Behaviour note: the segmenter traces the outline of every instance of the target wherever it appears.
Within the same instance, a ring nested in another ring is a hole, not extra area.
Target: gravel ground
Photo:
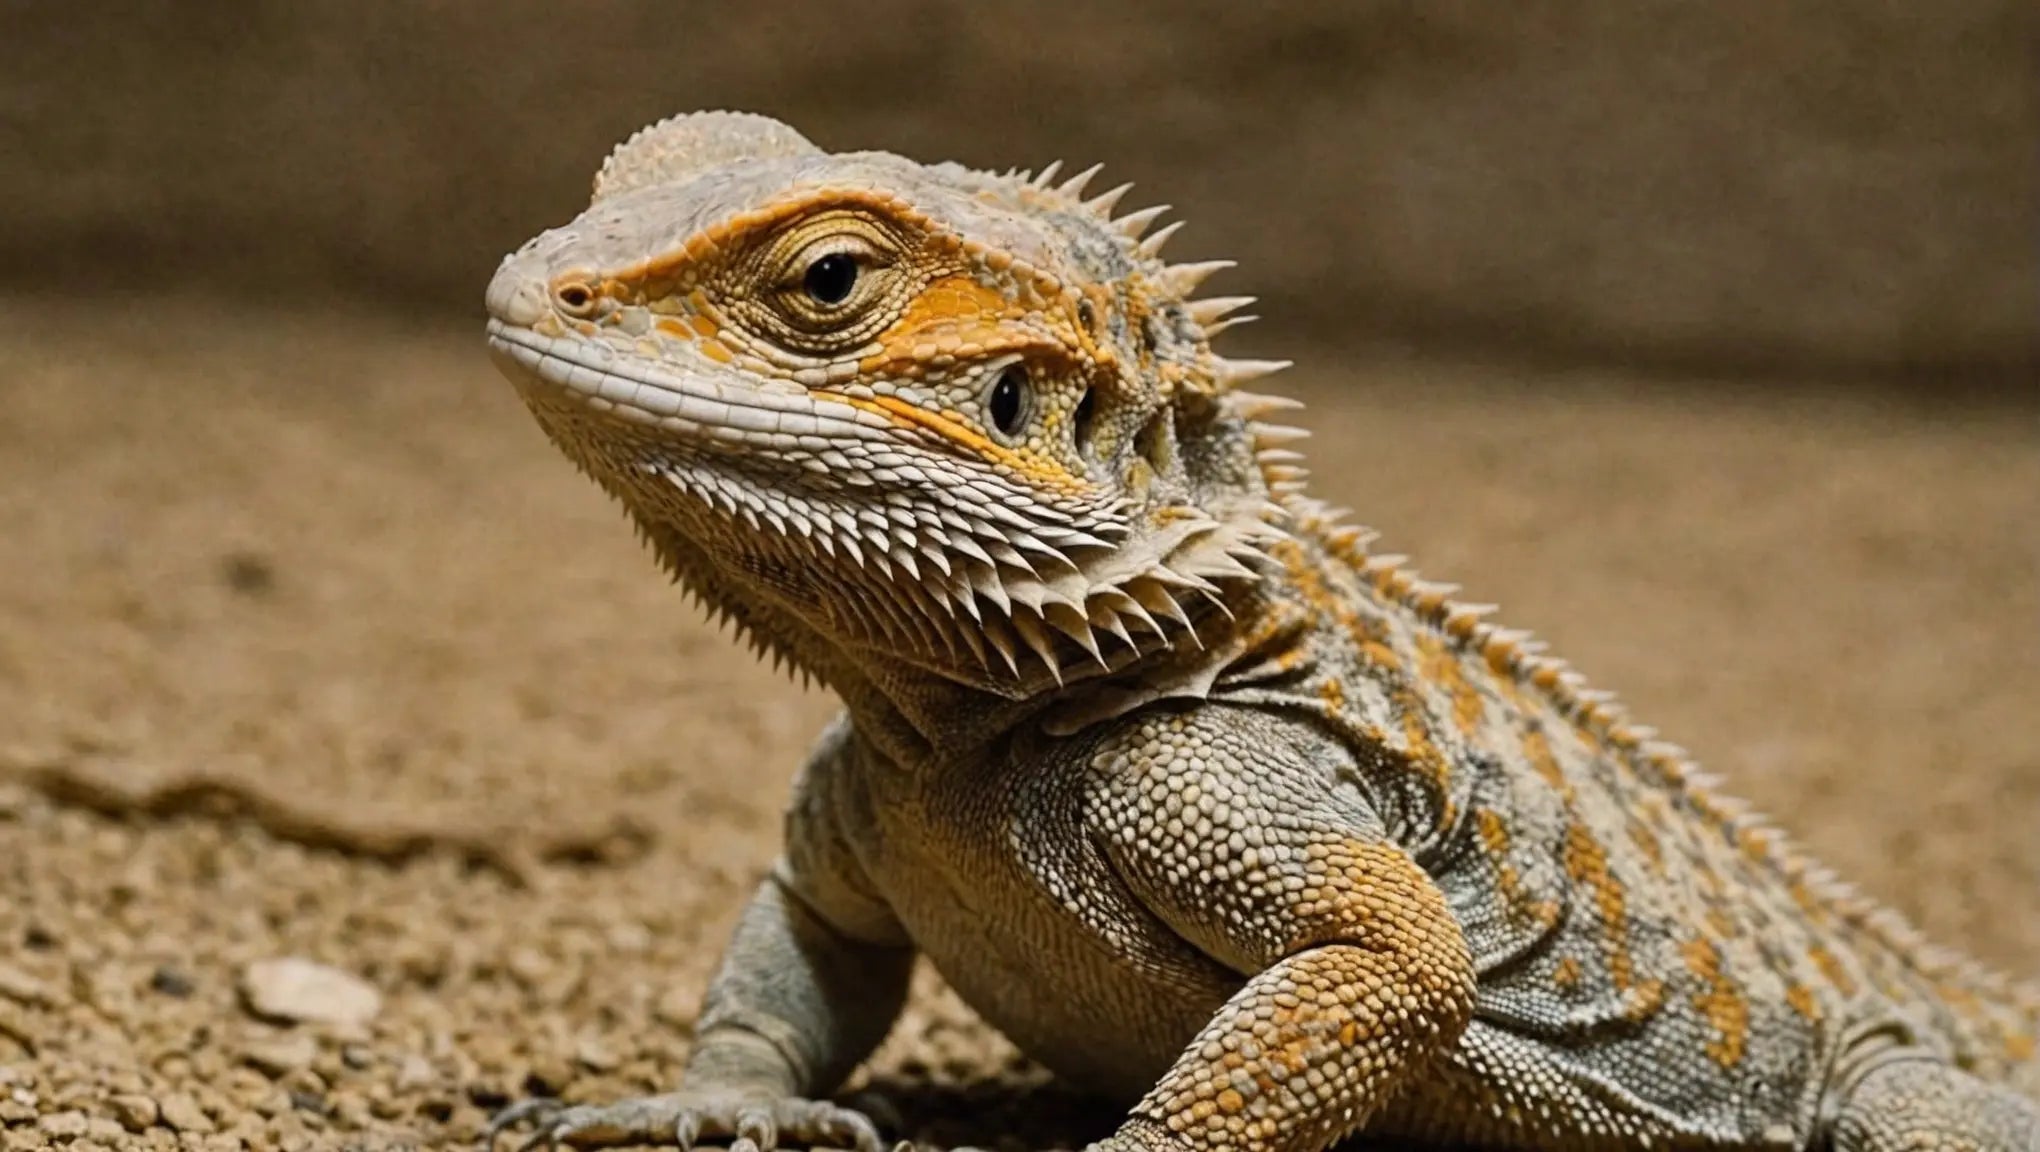
[[[666,586],[603,497],[553,454],[486,363],[478,335],[367,316],[233,313],[198,301],[140,297],[86,304],[0,301],[0,1144],[3,1148],[464,1147],[492,1107],[535,1090],[594,1100],[669,1083],[687,1048],[695,1001],[739,901],[772,855],[785,780],[831,704],[752,663]],[[1543,636],[1870,890],[1990,962],[2031,973],[2040,959],[2040,409],[1902,403],[1883,393],[1387,364],[1347,373],[1305,349],[1291,388],[1310,401],[1319,488],[1387,532],[1387,542]],[[1025,1146],[1083,1137],[1101,1117],[1055,1091],[929,980],[875,1066],[916,1132]]]

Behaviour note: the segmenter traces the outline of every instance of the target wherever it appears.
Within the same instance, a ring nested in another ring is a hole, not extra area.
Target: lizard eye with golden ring
[[[987,411],[994,427],[1002,436],[1011,437],[1017,434],[1024,420],[1027,407],[1025,389],[1027,371],[1019,365],[1012,365],[1001,371],[990,393],[987,404]]]
[[[859,275],[859,267],[855,258],[847,253],[838,252],[823,255],[808,265],[803,274],[802,285],[805,292],[817,303],[825,305],[838,305],[850,296]]]

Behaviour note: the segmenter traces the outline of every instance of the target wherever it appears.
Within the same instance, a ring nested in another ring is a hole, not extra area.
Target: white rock
[[[319,1023],[340,1026],[360,1026],[375,1018],[381,1007],[380,995],[374,987],[350,973],[299,957],[286,957],[253,962],[241,972],[240,991],[249,1009],[259,1016],[278,1021]]]

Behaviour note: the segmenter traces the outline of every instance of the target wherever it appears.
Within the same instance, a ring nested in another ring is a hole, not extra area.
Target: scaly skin
[[[1288,404],[1237,387],[1281,365],[1221,359],[1209,344],[1241,300],[1190,298],[1215,265],[1164,265],[1151,211],[1110,216],[1123,189],[1082,200],[1085,181],[984,173],[874,153],[827,155],[777,122],[721,113],[678,117],[639,133],[604,165],[588,212],[507,258],[488,291],[493,354],[556,445],[624,504],[675,577],[771,654],[826,682],[847,705],[798,780],[781,859],[746,911],[707,996],[685,1084],[666,1097],[568,1109],[523,1105],[501,1118],[575,1145],[723,1136],[768,1149],[780,1140],[878,1145],[862,1116],[819,1103],[875,1045],[896,1013],[917,950],[986,1017],[1063,1077],[1126,1102],[1128,1119],[1098,1150],[1319,1149],[1352,1132],[1403,1137],[1414,1146],[2033,1149],[2040,1146],[2039,996],[1930,947],[1824,872],[1521,635],[1489,626],[1304,494],[1289,431],[1264,421]]]

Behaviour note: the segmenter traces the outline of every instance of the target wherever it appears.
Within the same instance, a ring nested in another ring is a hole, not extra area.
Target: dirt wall
[[[1101,161],[1192,221],[1179,250],[1241,259],[1234,287],[1265,296],[1273,339],[1310,337],[1341,348],[1379,341],[1514,357],[1774,371],[1906,373],[1930,388],[1957,376],[2017,374],[2040,360],[2040,116],[2035,9],[2016,0],[1871,5],[1857,0],[1728,0],[1716,3],[1184,3],[953,5],[896,0],[857,5],[234,2],[178,5],[121,2],[13,7],[0,55],[0,279],[22,286],[151,287],[189,281],[267,298],[351,296],[408,309],[472,312],[499,253],[576,209],[595,163],[618,138],[653,117],[724,105],[776,113],[831,148],[875,147],[996,167]]]

